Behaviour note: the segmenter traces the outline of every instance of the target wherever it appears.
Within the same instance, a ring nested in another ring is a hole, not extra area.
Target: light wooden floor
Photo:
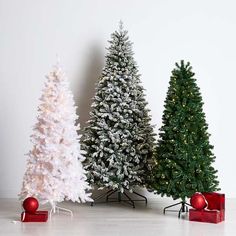
[[[188,221],[188,215],[184,216],[180,219],[177,218],[176,213],[169,213],[163,216],[162,211],[163,206],[173,203],[172,199],[158,198],[149,200],[147,207],[142,203],[138,204],[135,209],[127,205],[116,203],[102,204],[98,204],[92,207],[86,204],[79,204],[68,202],[60,205],[73,210],[74,218],[64,214],[57,214],[53,216],[52,220],[45,223],[22,223],[19,221],[20,211],[21,213],[19,201],[12,199],[0,199],[0,236],[16,236],[20,235],[37,236],[86,236],[152,236],[212,236],[210,235],[219,236],[228,235],[236,236],[236,200],[232,199],[228,199],[226,203],[226,220],[224,223],[216,224],[200,223]]]

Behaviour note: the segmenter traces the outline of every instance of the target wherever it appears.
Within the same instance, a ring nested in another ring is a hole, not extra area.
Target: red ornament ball
[[[38,208],[39,204],[37,199],[33,197],[30,197],[26,198],[23,202],[23,208],[24,208],[26,212],[31,213],[35,213]]]
[[[207,203],[205,197],[200,193],[196,193],[191,197],[190,202],[192,207],[198,210],[204,209],[207,205]]]

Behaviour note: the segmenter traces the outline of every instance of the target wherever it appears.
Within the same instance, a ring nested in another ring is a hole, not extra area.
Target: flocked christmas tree
[[[215,157],[212,151],[213,147],[209,141],[208,126],[205,119],[205,115],[203,111],[203,103],[199,88],[196,83],[192,69],[189,63],[184,64],[184,60],[180,62],[172,72],[167,95],[163,117],[163,125],[160,130],[160,136],[156,156],[156,166],[153,170],[153,182],[152,186],[159,194],[173,197],[173,199],[182,199],[183,203],[195,192],[208,192],[215,191],[218,187],[218,183],[216,173],[218,172],[212,167]]]
[[[106,63],[101,76],[98,82],[90,116],[82,141],[82,147],[86,152],[86,168],[88,171],[88,179],[92,185],[102,188],[114,189],[121,193],[125,190],[133,191],[136,186],[144,186],[147,178],[150,176],[149,162],[152,158],[152,154],[155,142],[154,137],[153,127],[150,123],[151,120],[144,93],[144,89],[141,84],[140,77],[137,67],[133,57],[132,44],[129,40],[126,29],[125,31],[120,22],[120,28],[111,35],[110,45],[106,57]]]
[[[62,70],[58,64],[48,76],[40,99],[41,103],[38,108],[38,113],[37,122],[34,127],[34,132],[31,137],[31,141],[33,145],[32,149],[28,155],[27,169],[24,176],[22,189],[19,198],[24,199],[29,196],[33,196],[44,202],[49,202],[55,210],[57,203],[66,200],[70,200],[80,202],[91,201],[89,193],[85,192],[90,189],[87,181],[86,173],[82,165],[84,158],[81,154],[79,142],[80,136],[76,133],[79,127],[76,124],[77,116],[72,94],[70,90],[66,75]]]

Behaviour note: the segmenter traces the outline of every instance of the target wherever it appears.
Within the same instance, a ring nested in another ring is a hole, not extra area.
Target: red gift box
[[[24,222],[46,222],[48,218],[48,211],[37,211],[34,213],[22,212],[21,215],[21,221]]]
[[[212,192],[213,193],[202,193],[206,199],[207,203],[208,203],[207,208],[207,209],[198,210],[194,209],[190,209],[189,212],[189,220],[192,221],[204,222],[213,223],[217,223],[221,222],[225,220],[225,194],[216,193]]]
[[[202,193],[204,196],[208,204],[207,209],[212,210],[225,210],[225,194],[218,193],[212,192],[210,193]]]

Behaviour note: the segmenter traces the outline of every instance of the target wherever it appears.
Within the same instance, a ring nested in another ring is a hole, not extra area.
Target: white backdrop
[[[101,72],[104,62],[105,48],[112,32],[118,28],[118,23],[121,18],[134,44],[135,57],[142,75],[143,84],[146,89],[147,97],[157,131],[161,124],[161,118],[170,75],[176,61],[183,59],[191,62],[205,102],[204,108],[209,126],[209,131],[212,135],[211,142],[215,147],[216,162],[215,166],[219,171],[220,186],[228,197],[236,197],[236,189],[232,181],[236,176],[235,157],[236,112],[235,107],[236,95],[235,91],[236,35],[235,30],[236,24],[235,1],[200,0],[196,1],[154,0],[44,0],[38,1],[26,0],[0,0],[0,151],[0,197],[15,197],[20,190],[22,179],[26,164],[26,154],[31,146],[29,137],[36,119],[38,101],[45,79],[44,75],[49,72],[56,59],[58,53],[70,79],[72,89],[79,109],[81,125],[84,126],[87,119],[94,90],[94,84]]]

